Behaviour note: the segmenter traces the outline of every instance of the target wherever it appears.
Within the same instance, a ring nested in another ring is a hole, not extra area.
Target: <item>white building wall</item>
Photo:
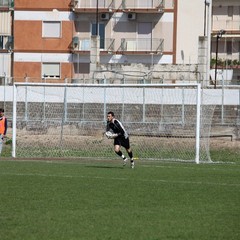
[[[204,0],[178,0],[177,27],[177,41],[176,64],[194,64],[198,63],[198,44],[199,36],[204,36],[204,9],[205,5]]]
[[[14,61],[19,62],[67,62],[65,63],[71,62],[72,56],[72,54],[56,53],[15,53],[14,56]]]
[[[7,12],[0,12],[0,35],[3,36],[4,36],[3,43],[3,48],[5,51],[8,39],[9,38],[6,36],[11,36],[11,13],[6,11]],[[8,53],[4,52],[0,53],[0,77],[6,76],[7,77],[11,76],[11,55],[10,53]]]
[[[14,11],[14,20],[21,20],[38,21],[69,21],[73,20],[73,13],[67,12],[60,12],[56,9],[50,12],[48,11]]]
[[[5,77],[10,77],[11,75],[11,54],[9,53],[1,53],[0,56],[0,77],[7,76]]]
[[[0,35],[5,35],[10,36],[11,34],[11,12],[0,12]]]

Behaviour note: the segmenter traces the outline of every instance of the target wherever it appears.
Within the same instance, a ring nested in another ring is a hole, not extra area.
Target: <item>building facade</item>
[[[8,84],[7,78],[8,80],[12,75],[12,63],[13,43],[13,33],[12,29],[13,23],[12,25],[13,13],[13,1],[9,0],[0,0],[0,85]]]
[[[14,46],[6,51],[5,55],[9,57],[8,62],[10,67],[9,74],[16,81],[26,81],[37,82],[41,81],[54,82],[63,82],[82,79],[90,79],[96,77],[95,73],[101,71],[124,71],[124,69],[133,69],[137,71],[143,69],[144,73],[155,68],[156,72],[163,70],[175,71],[177,76],[177,70],[173,70],[174,66],[180,66],[184,69],[196,68],[199,63],[199,38],[204,35],[205,22],[204,9],[206,5],[203,0],[192,1],[188,0],[68,0],[40,0],[14,0],[14,12],[12,1],[6,0],[0,0],[8,3],[9,21],[10,31],[8,36],[14,36]],[[156,77],[160,77],[159,73]]]
[[[26,1],[20,0],[15,0],[14,23],[14,34],[15,38],[14,57],[14,77],[20,79],[24,77],[48,79],[48,81],[62,81],[67,78],[80,79],[90,77],[90,73],[96,70],[96,65],[105,65],[108,67],[112,65],[135,63],[149,64],[155,61],[158,63],[174,63],[176,60],[176,43],[174,35],[176,32],[176,27],[174,27],[174,14],[176,14],[176,8],[172,0],[165,1],[160,0],[134,1],[111,0],[87,1],[89,0],[73,1],[50,1],[45,0],[41,1],[31,1],[30,5]],[[95,39],[98,44],[98,52],[94,46],[94,36],[98,35],[99,39]]]
[[[55,0],[50,1],[46,0],[39,1],[35,0],[28,1],[24,0],[16,0],[14,8],[14,52],[13,75],[15,81],[26,81],[37,82],[48,79],[50,81],[60,82],[65,78],[70,78],[72,66],[70,47],[72,39],[72,30],[73,22],[71,18],[70,5],[69,7],[70,1],[66,0],[59,1]]]
[[[222,74],[226,75],[228,73],[227,81],[229,81],[225,83],[232,84],[240,84],[240,0],[230,0],[226,1],[222,0],[213,0],[212,17],[212,52],[211,56],[212,60],[213,76],[215,79],[215,71],[217,74],[217,78],[219,81],[223,77]]]

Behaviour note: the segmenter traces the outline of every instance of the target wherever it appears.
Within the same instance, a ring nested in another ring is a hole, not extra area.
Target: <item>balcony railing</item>
[[[13,48],[13,38],[12,36],[0,35],[0,50],[6,50],[11,51]]]
[[[97,5],[97,0],[91,0],[93,1],[87,0],[72,0],[71,3],[72,9],[75,10],[82,11],[80,10],[89,11],[96,9],[97,8],[100,10],[111,11],[120,10],[124,11],[127,10],[127,11],[131,9],[136,11],[141,9],[147,11],[152,10],[156,10],[160,12],[164,9],[165,0],[140,0],[142,1],[136,0],[124,0],[120,1],[114,0],[98,0],[98,4]]]
[[[14,1],[12,0],[0,0],[0,8],[13,8],[14,6]]]
[[[126,0],[122,0],[122,8],[125,9],[160,9],[158,10],[163,9],[165,0],[143,0],[145,1],[133,0],[130,1]]]
[[[113,38],[109,39],[105,39],[105,50],[109,52],[111,52],[115,51],[115,39],[111,39]]]
[[[83,38],[73,37],[72,46],[73,51],[90,51],[91,47],[91,39],[89,38]],[[115,39],[109,38],[100,38],[100,50],[105,51],[111,52],[114,51],[115,45]]]
[[[227,31],[240,31],[240,20],[234,20],[236,21],[230,20],[213,20],[213,25],[212,29],[213,31],[217,31],[221,29],[223,29]]]
[[[72,0],[71,3],[72,7],[74,7],[76,9],[96,9],[98,7],[100,9],[114,9],[115,7],[114,2],[115,4],[115,0],[98,0],[98,6],[97,4],[97,0],[91,0],[93,1],[87,0]]]
[[[100,38],[100,51],[115,52],[119,51],[132,52],[154,52],[159,53],[163,52],[164,48],[164,44],[163,46],[164,40],[162,39],[144,39],[146,38],[138,39],[125,39],[127,38],[121,39],[121,41],[120,46],[116,46],[115,39],[111,38]],[[73,51],[77,52],[78,51],[90,51],[91,47],[91,39],[89,38],[80,38],[76,36],[77,37],[73,37],[72,46]]]
[[[163,52],[163,46],[164,40],[162,39],[144,39],[146,38],[138,39],[127,39],[123,38],[125,39],[121,39],[121,51],[127,51],[134,52],[138,51],[145,52],[156,52],[160,53]]]

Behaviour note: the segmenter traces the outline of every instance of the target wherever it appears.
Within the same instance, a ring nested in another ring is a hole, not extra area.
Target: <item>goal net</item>
[[[117,119],[121,121],[128,132],[130,137],[130,141],[135,157],[148,160],[174,160],[202,162],[211,161],[209,151],[209,137],[213,112],[213,106],[209,104],[203,104],[202,91],[199,84],[152,84],[146,85],[142,84],[134,85],[126,84],[122,85],[94,84],[85,85],[77,84],[58,84],[14,83],[13,117],[13,148],[12,153],[13,157],[24,158],[78,158],[105,159],[113,159],[117,157],[113,150],[113,141],[104,136],[107,112],[113,111]]]

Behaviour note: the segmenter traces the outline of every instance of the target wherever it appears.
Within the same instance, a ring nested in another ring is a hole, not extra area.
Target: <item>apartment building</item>
[[[217,77],[219,80],[223,77],[221,73],[228,72],[227,83],[228,84],[240,84],[240,0],[230,0],[226,1],[222,0],[213,0],[212,17],[212,49],[211,47],[212,55],[211,53],[212,61],[212,66],[213,70],[217,67]],[[216,57],[217,59],[217,66],[216,65]]]
[[[44,0],[39,1],[35,0],[28,1],[22,0],[15,0],[14,13],[14,53],[13,74],[15,81],[25,81],[38,82],[44,79],[55,80],[54,82],[62,82],[64,78],[71,78],[72,66],[70,47],[72,39],[72,31],[73,22],[71,18],[72,14],[70,10],[70,0],[50,0],[52,1]]]
[[[139,64],[145,66],[149,69],[158,66],[186,64],[194,65],[198,64],[199,37],[204,35],[204,1],[200,0],[191,1],[187,0],[92,0],[33,0],[29,1],[23,0],[14,0],[13,30],[14,40],[14,47],[12,57],[12,75],[15,81],[26,81],[37,82],[41,81],[54,82],[70,82],[74,79],[90,79],[94,77],[94,73],[103,70],[122,70],[127,65],[130,69]]]
[[[11,0],[0,0],[0,85],[8,84],[10,80],[9,80],[12,75],[12,58],[13,42],[12,23],[13,5],[13,1]]]

